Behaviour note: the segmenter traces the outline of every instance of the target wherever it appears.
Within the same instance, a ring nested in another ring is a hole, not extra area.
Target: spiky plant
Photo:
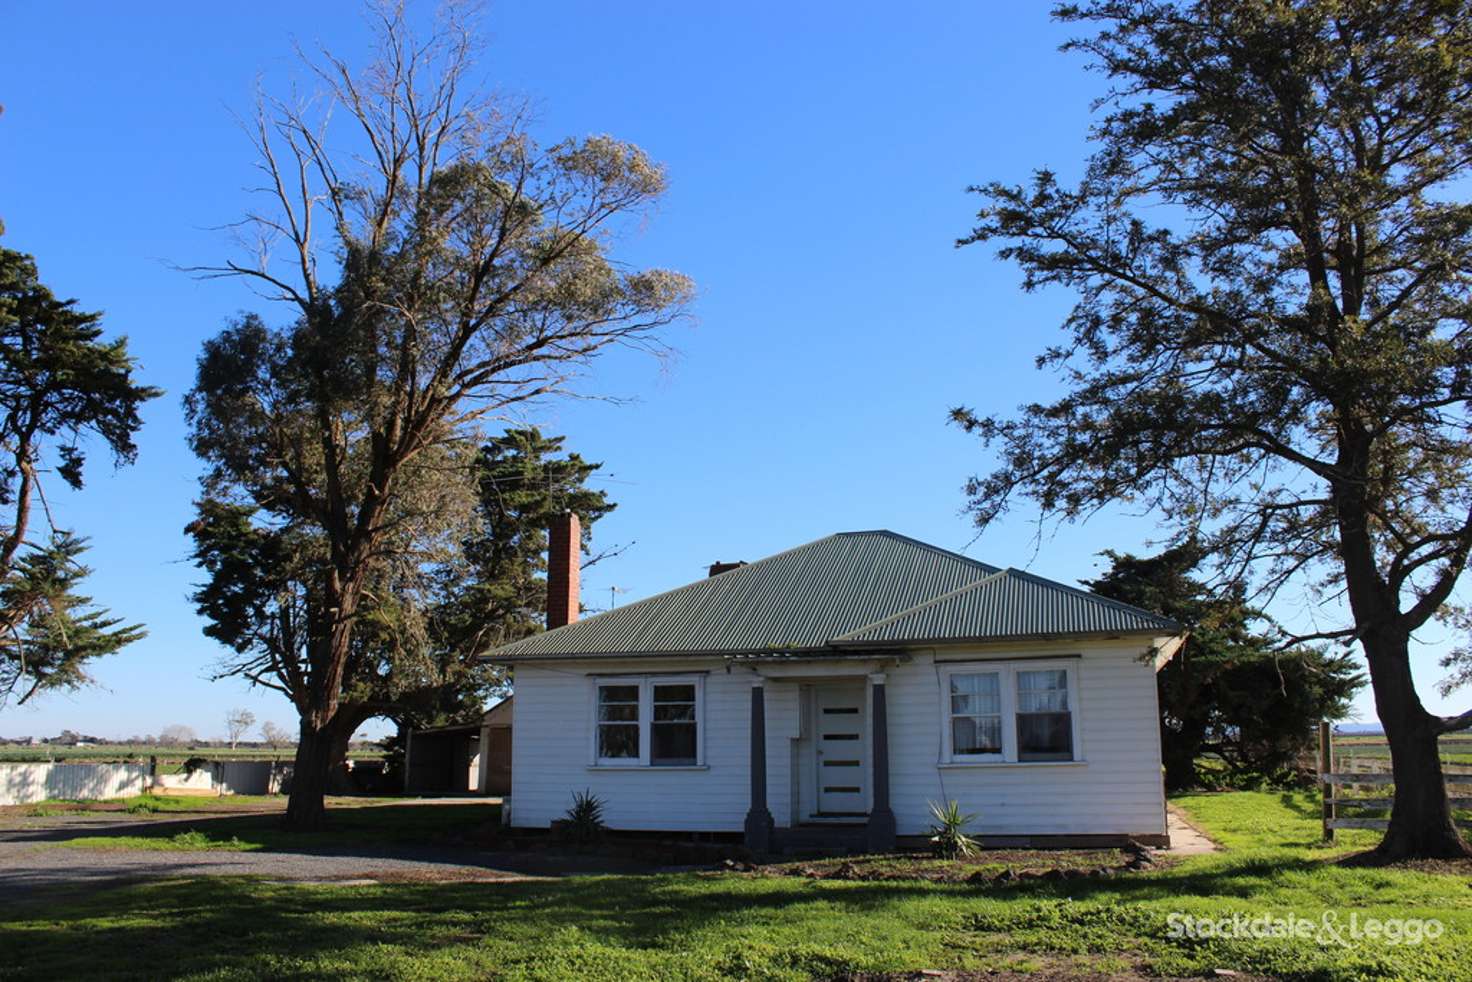
[[[932,801],[928,805],[936,823],[931,827],[930,840],[934,854],[939,858],[954,859],[974,855],[980,848],[979,843],[964,831],[978,816],[961,812],[957,801],[952,800],[943,805]]]
[[[573,806],[566,813],[564,831],[567,838],[580,845],[590,844],[600,839],[606,830],[603,815],[604,801],[587,789],[582,792],[573,792]]]

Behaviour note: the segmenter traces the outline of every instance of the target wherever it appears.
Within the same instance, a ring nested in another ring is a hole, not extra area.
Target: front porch
[[[754,853],[763,854],[789,849],[848,847],[873,852],[891,851],[896,845],[896,821],[890,804],[889,743],[885,669],[897,663],[898,656],[857,659],[776,655],[743,657],[729,661],[751,670],[750,741],[750,805],[744,825],[744,842]],[[790,788],[782,797],[788,808],[780,827],[770,808],[767,725],[767,691],[769,686],[794,687],[798,718],[795,736],[788,740]]]

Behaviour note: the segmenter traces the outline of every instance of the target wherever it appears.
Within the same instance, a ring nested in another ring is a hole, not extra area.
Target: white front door
[[[860,681],[815,685],[817,809],[820,815],[862,815],[867,813],[866,785],[869,768],[865,703],[866,685]]]

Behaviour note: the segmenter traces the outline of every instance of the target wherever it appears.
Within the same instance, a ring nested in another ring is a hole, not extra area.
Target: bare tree
[[[209,464],[193,533],[209,580],[194,596],[212,635],[239,655],[223,669],[288,695],[303,719],[287,820],[298,829],[318,826],[334,745],[350,736],[370,707],[352,700],[358,676],[377,645],[416,645],[424,632],[411,597],[426,565],[463,536],[473,500],[472,464],[484,422],[571,387],[599,352],[615,344],[659,351],[658,329],[683,315],[692,287],[685,277],[666,270],[627,270],[607,255],[617,231],[657,201],[665,186],[663,171],[635,146],[602,136],[541,147],[528,134],[521,111],[477,93],[470,77],[475,46],[470,26],[456,8],[448,8],[425,39],[410,32],[400,5],[378,8],[376,58],[363,73],[329,52],[307,63],[324,90],[315,101],[262,98],[252,128],[267,207],[249,214],[242,228],[257,232],[257,255],[206,272],[246,278],[289,306],[295,321],[281,330],[250,316],[207,343],[187,405],[193,450]],[[348,133],[329,128],[329,118],[348,123]]]
[[[273,721],[267,721],[262,725],[260,730],[263,741],[273,749],[277,749],[290,743],[290,733]]]
[[[225,718],[230,748],[235,749],[241,736],[255,724],[256,718],[250,710],[242,708],[237,708],[229,711]]]

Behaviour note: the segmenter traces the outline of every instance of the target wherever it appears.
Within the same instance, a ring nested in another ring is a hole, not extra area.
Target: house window
[[[1017,671],[1017,736],[1019,760],[1072,760],[1072,719],[1069,707],[1066,669]]]
[[[593,764],[607,766],[697,766],[704,762],[700,734],[702,678],[639,678],[597,679],[594,686],[595,723]]]
[[[954,674],[950,676],[951,747],[954,755],[1000,755],[1002,751],[1002,716],[1000,674],[995,672],[971,674]]]
[[[1046,661],[989,662],[938,664],[942,713],[941,724],[941,763],[969,764],[1080,761],[1077,709],[1077,660],[1059,658]]]
[[[601,760],[634,761],[640,757],[640,686],[636,684],[598,685],[597,757]]]
[[[650,761],[654,766],[692,765],[697,762],[696,686],[692,683],[676,684],[653,684],[652,689],[652,705]]]

